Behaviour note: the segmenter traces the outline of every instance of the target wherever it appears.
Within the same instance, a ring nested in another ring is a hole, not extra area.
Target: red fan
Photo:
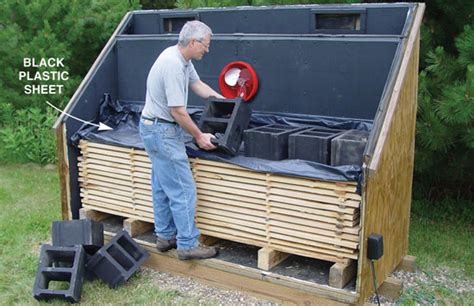
[[[258,87],[258,82],[257,75],[255,71],[250,64],[243,62],[231,62],[223,68],[219,76],[219,86],[222,93],[226,98],[232,98],[241,97],[244,101],[248,101],[256,94]]]

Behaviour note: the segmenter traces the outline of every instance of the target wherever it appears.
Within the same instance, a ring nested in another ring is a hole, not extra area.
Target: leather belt
[[[159,122],[161,123],[176,124],[176,122],[174,122],[159,118],[147,118],[142,116],[141,118],[145,121],[145,123],[155,123]],[[147,120],[149,122],[146,122]]]

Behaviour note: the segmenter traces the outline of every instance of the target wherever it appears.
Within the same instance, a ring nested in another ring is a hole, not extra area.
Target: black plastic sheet
[[[310,161],[289,159],[280,161],[273,161],[243,156],[242,150],[238,155],[233,157],[219,152],[200,150],[193,141],[191,136],[187,134],[186,139],[187,156],[230,163],[257,171],[293,176],[314,178],[324,180],[361,182],[361,167],[356,165],[332,166]],[[77,146],[80,139],[84,139],[99,143],[109,144],[131,148],[144,149],[138,130],[140,115],[143,108],[143,103],[112,101],[109,96],[105,95],[100,107],[98,121],[104,123],[114,129],[110,131],[98,131],[97,127],[89,125],[84,125],[71,137],[71,141]],[[253,112],[249,128],[275,123],[298,127],[303,126],[321,126],[342,129],[348,129],[371,130],[372,122],[365,120],[316,116],[311,115]],[[198,123],[203,108],[188,107],[188,111],[194,121]]]

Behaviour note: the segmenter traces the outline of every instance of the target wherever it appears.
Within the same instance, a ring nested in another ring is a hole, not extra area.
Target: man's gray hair
[[[195,39],[201,41],[206,38],[207,34],[212,36],[212,30],[205,24],[196,20],[188,21],[183,27],[180,32],[179,37],[178,44],[184,47],[187,46],[192,39]]]

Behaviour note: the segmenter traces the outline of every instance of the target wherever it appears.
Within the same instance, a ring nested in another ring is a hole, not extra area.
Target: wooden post
[[[135,219],[133,218],[128,218],[123,220],[123,227],[125,231],[129,233],[131,237],[134,237],[147,232],[151,230],[153,230],[153,224]]]
[[[399,298],[403,288],[403,281],[396,278],[391,277],[387,277],[380,287],[379,290],[379,294],[384,296],[392,300],[395,300]]]
[[[221,240],[220,238],[209,236],[201,234],[199,239],[201,243],[207,246],[211,246],[218,242],[220,240]]]
[[[356,276],[357,265],[355,261],[351,261],[347,264],[341,263],[336,263],[330,268],[329,277],[329,286],[337,288],[342,288],[352,279]]]
[[[67,152],[66,129],[65,125],[62,121],[56,129],[57,150],[58,166],[59,179],[60,185],[60,189],[61,211],[63,220],[72,220],[72,211],[71,213],[69,198],[70,200],[69,187],[69,166]]]
[[[268,247],[263,247],[265,248],[261,248],[258,252],[258,268],[264,270],[268,271],[269,270],[283,261],[291,255],[286,253],[285,253],[274,250]]]
[[[103,220],[109,217],[110,215],[106,213],[101,212],[88,208],[81,208],[79,211],[80,220],[81,219],[86,219],[90,220],[99,221]]]
[[[416,258],[415,256],[407,255],[403,257],[401,262],[400,263],[397,268],[397,270],[400,270],[408,272],[415,272],[416,268]]]

